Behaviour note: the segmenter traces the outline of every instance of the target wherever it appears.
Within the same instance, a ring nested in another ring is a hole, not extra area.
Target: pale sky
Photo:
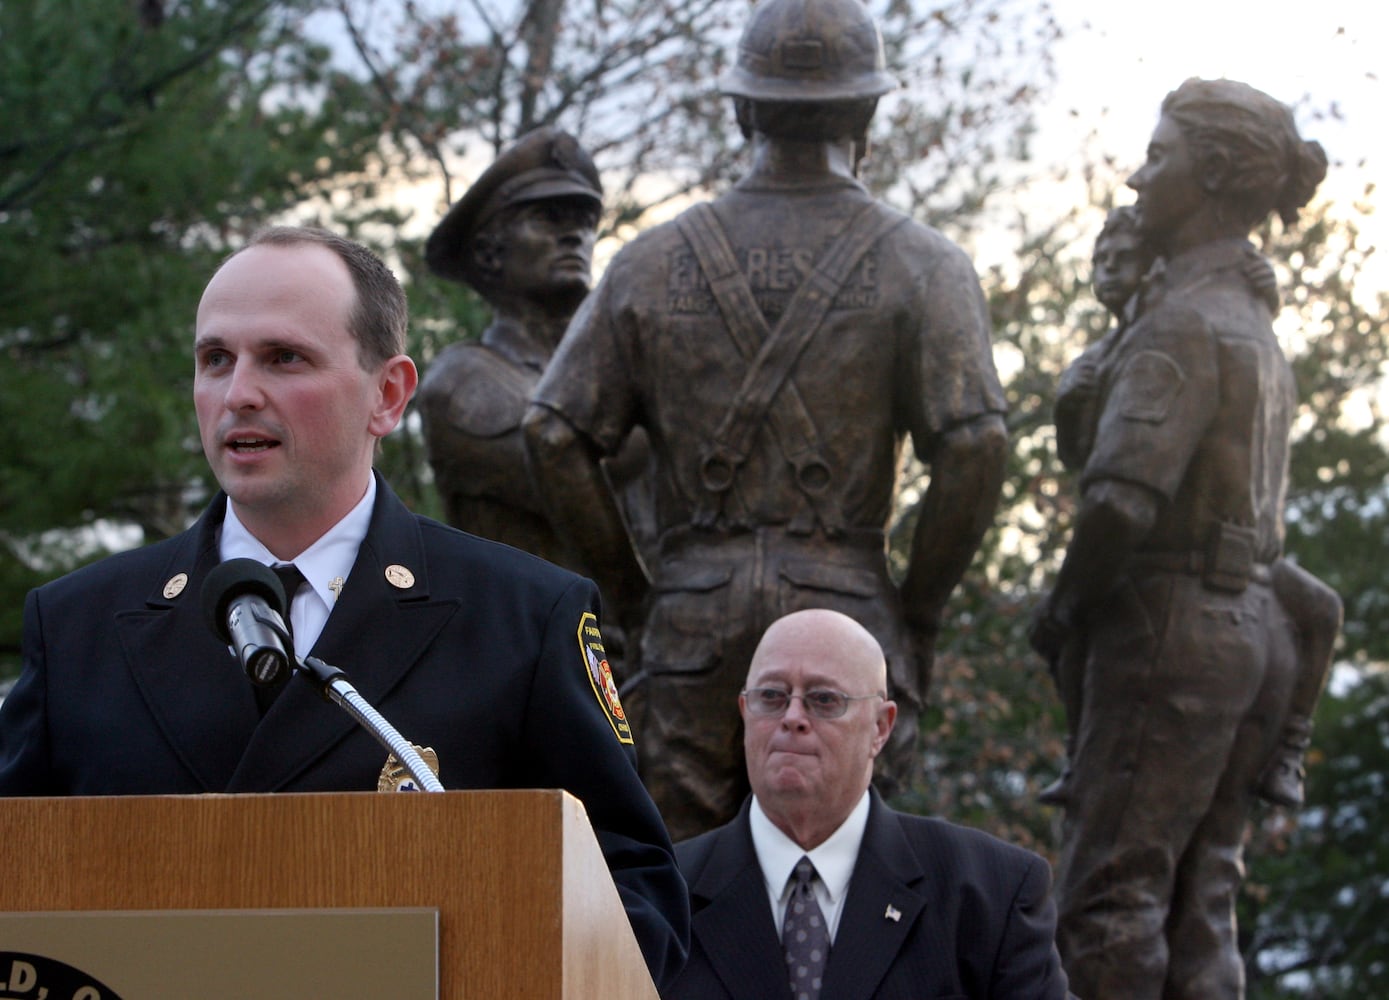
[[[1125,175],[1140,165],[1163,97],[1189,76],[1226,77],[1246,82],[1295,107],[1302,135],[1323,143],[1333,167],[1318,196],[1335,201],[1359,196],[1367,181],[1383,178],[1378,200],[1387,207],[1363,227],[1382,245],[1376,283],[1389,289],[1389,4],[1382,0],[1263,0],[1170,0],[1146,6],[1110,0],[1052,0],[1052,7],[1065,32],[1055,51],[1058,80],[1039,110],[1031,171],[1062,163],[1077,167],[1105,152],[1114,157]],[[431,187],[417,208],[416,223],[424,226],[433,218],[438,191]],[[1051,192],[1058,204],[1075,205],[1084,191]],[[1131,193],[1119,192],[1118,201],[1131,201]],[[1340,120],[1325,118],[1335,110]],[[1086,145],[1091,132],[1099,137]]]
[[[1053,8],[1066,34],[1055,50],[1058,82],[1039,113],[1035,150],[1038,164],[1094,162],[1094,153],[1115,156],[1123,176],[1140,166],[1164,96],[1188,77],[1232,78],[1249,84],[1294,107],[1302,137],[1322,142],[1332,166],[1317,198],[1338,202],[1360,197],[1367,182],[1377,182],[1380,211],[1362,224],[1362,231],[1381,247],[1372,275],[1376,287],[1389,289],[1389,4],[1381,0],[1264,0],[1174,0],[1143,6],[1106,0],[1053,0]],[[1132,192],[1120,191],[1117,201],[1132,201]]]
[[[1053,0],[1053,6],[1067,33],[1057,48],[1058,83],[1039,123],[1039,154],[1056,157],[1077,149],[1088,130],[1100,132],[1102,148],[1133,168],[1140,164],[1163,97],[1188,77],[1229,78],[1246,82],[1295,107],[1303,136],[1322,142],[1336,171],[1354,170],[1362,158],[1382,177],[1389,169],[1389,5],[1380,0],[1264,0],[1171,0],[1146,6],[1103,0]],[[1340,121],[1317,119],[1334,108],[1343,116]]]
[[[1264,0],[1171,0],[1146,8],[1103,0],[1053,0],[1053,7],[1067,34],[1056,49],[1058,83],[1039,114],[1036,153],[1040,163],[1095,162],[1091,152],[1113,155],[1120,171],[1118,183],[1142,162],[1164,96],[1188,77],[1237,79],[1249,84],[1294,107],[1300,134],[1323,144],[1331,164],[1328,174],[1316,197],[1333,203],[1333,213],[1351,215],[1350,200],[1361,199],[1367,182],[1376,184],[1373,215],[1356,219],[1365,241],[1378,247],[1357,284],[1357,294],[1389,293],[1389,4],[1381,0]],[[1069,206],[1085,195],[1062,189]],[[1130,203],[1133,192],[1119,191],[1115,200]],[[1097,145],[1084,146],[1093,131]]]

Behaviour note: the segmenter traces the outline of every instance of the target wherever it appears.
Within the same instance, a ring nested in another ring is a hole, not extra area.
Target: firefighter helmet
[[[762,101],[795,102],[845,101],[878,97],[897,87],[897,81],[887,73],[881,33],[862,0],[762,0],[755,6],[739,42],[736,65],[721,78],[720,89],[726,95]]]

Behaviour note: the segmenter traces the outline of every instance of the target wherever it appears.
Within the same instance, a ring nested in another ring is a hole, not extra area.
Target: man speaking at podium
[[[194,397],[203,449],[222,490],[195,524],[179,536],[90,565],[28,594],[24,611],[23,674],[0,711],[0,795],[20,796],[355,791],[390,787],[394,770],[380,744],[299,672],[278,687],[253,685],[225,643],[205,624],[199,596],[205,577],[223,560],[248,557],[304,578],[291,586],[288,625],[296,648],[345,671],[360,694],[407,738],[431,749],[446,788],[565,788],[583,802],[654,981],[664,986],[683,964],[688,942],[688,902],[665,826],[637,776],[632,735],[613,687],[605,683],[596,589],[590,582],[525,553],[459,532],[409,512],[372,467],[377,442],[398,425],[417,383],[416,367],[403,352],[408,318],[404,291],[384,264],[365,248],[320,229],[276,228],[261,233],[223,263],[204,292],[196,317]]]

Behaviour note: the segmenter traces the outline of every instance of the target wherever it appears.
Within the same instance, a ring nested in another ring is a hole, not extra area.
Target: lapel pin
[[[406,590],[414,586],[415,578],[412,572],[404,566],[397,564],[392,564],[385,569],[385,577],[390,584],[398,589]]]
[[[163,596],[167,599],[171,600],[177,597],[183,592],[187,585],[188,581],[188,577],[186,573],[178,573],[167,581],[163,589]]]
[[[334,594],[335,602],[339,599],[345,583],[344,578],[340,576],[335,576],[329,585],[330,591]]]
[[[888,904],[884,913],[885,918],[896,922],[900,922],[902,914],[895,906]]]

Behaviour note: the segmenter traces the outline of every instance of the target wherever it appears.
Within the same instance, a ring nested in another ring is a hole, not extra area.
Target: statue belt
[[[821,558],[828,562],[848,561],[856,565],[884,565],[886,548],[885,533],[880,529],[848,527],[831,540],[819,534],[807,535],[792,531],[786,523],[738,530],[707,529],[691,525],[680,525],[667,530],[661,535],[658,548],[660,562],[693,557],[703,561],[718,563],[743,563],[756,553]]]
[[[1172,572],[1205,577],[1210,567],[1206,553],[1198,550],[1185,551],[1144,551],[1133,553],[1126,564],[1129,571],[1144,572]],[[1248,565],[1246,582],[1269,585],[1271,581],[1271,566],[1267,563],[1255,562]]]

